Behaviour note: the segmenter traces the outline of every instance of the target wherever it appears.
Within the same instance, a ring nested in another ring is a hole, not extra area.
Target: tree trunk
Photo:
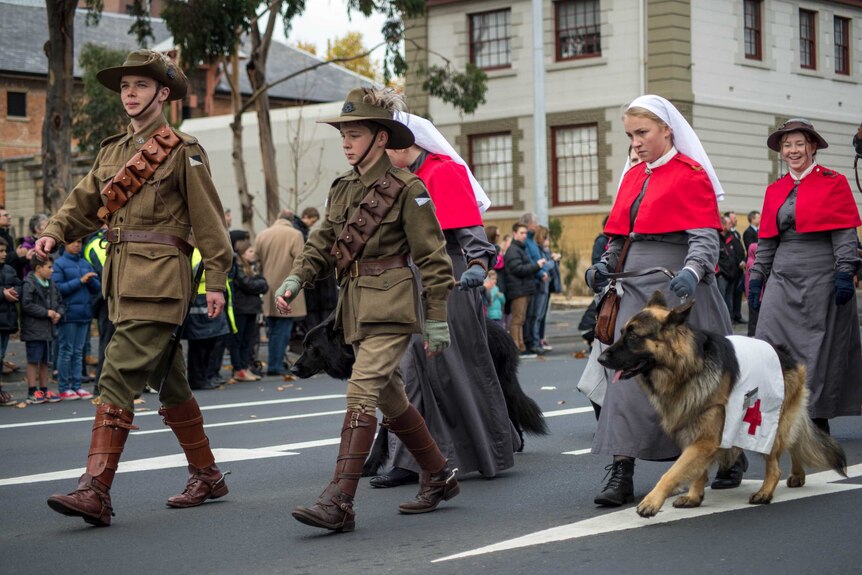
[[[253,218],[254,214],[253,203],[254,198],[249,194],[244,157],[242,137],[243,128],[242,121],[242,98],[239,89],[239,59],[236,51],[231,58],[230,83],[231,89],[232,105],[234,112],[234,120],[230,125],[232,132],[232,156],[237,188],[240,203],[242,227],[249,232],[252,240],[255,236]]]
[[[54,213],[59,209],[68,192],[70,180],[71,138],[71,107],[67,104],[72,101],[73,73],[74,23],[77,0],[46,0],[49,34],[49,40],[43,47],[48,60],[48,82],[46,96],[46,104],[42,135],[43,193],[44,208]]]
[[[270,105],[268,92],[264,91],[255,102],[258,120],[259,137],[264,175],[268,225],[274,222],[280,210],[278,177],[276,165],[276,158],[270,116]],[[272,6],[270,19],[265,33],[262,37],[257,22],[250,29],[252,45],[250,60],[246,67],[253,93],[266,85],[266,67],[272,32],[272,22],[278,19],[274,16],[279,14],[281,2],[275,2]]]

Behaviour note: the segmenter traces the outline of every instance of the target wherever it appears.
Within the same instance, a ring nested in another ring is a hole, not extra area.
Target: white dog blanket
[[[766,454],[770,453],[775,439],[784,396],[784,379],[777,353],[771,345],[763,341],[741,336],[728,336],[727,338],[733,345],[740,369],[740,376],[733,389],[727,406],[725,423],[720,448],[737,447]]]

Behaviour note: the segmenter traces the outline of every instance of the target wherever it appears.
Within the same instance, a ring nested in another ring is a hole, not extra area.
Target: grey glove
[[[292,275],[287,277],[275,293],[275,297],[284,297],[286,292],[291,291],[290,296],[284,298],[287,303],[291,303],[298,295],[302,288],[300,278],[294,275]]]
[[[695,273],[689,269],[684,268],[678,272],[676,276],[670,281],[669,287],[678,297],[683,298],[692,296],[695,292],[698,281],[698,279]]]
[[[459,289],[463,291],[481,286],[484,282],[486,274],[483,268],[479,265],[473,265],[463,272],[459,280]]]
[[[427,352],[439,352],[448,347],[450,340],[448,324],[446,321],[432,320],[426,320],[424,332],[424,340],[427,344]]]
[[[611,281],[607,276],[610,272],[606,263],[602,262],[599,262],[586,269],[585,280],[587,284],[595,293],[599,293]]]

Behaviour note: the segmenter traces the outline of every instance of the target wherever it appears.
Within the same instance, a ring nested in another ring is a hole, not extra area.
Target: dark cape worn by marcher
[[[430,431],[452,466],[458,468],[461,474],[478,471],[488,478],[514,465],[514,452],[518,447],[518,435],[509,419],[505,401],[488,347],[484,315],[478,290],[455,290],[449,296],[447,310],[451,345],[440,354],[429,358],[424,351],[422,338],[415,335],[401,363],[408,399],[424,416]],[[453,264],[454,277],[459,278],[471,261],[480,260],[489,268],[496,261],[496,249],[485,238],[478,207],[464,168],[446,157],[435,154],[423,154],[417,161],[416,172],[426,183],[447,241],[446,248]],[[414,459],[393,434],[389,437],[393,466],[418,472],[419,468]]]
[[[798,190],[786,192],[789,174],[767,189],[763,220],[752,277],[766,278],[755,337],[773,344],[786,346],[794,358],[806,365],[810,417],[828,419],[838,416],[862,414],[862,354],[856,297],[852,297],[843,307],[835,304],[835,272],[855,273],[859,262],[854,224],[858,223],[858,211],[853,203],[851,213],[841,211],[831,223],[822,219],[817,231],[801,233],[798,215],[807,206],[817,205],[815,198],[841,184],[846,202],[829,204],[848,207],[852,201],[852,194],[844,176],[816,165],[812,172],[803,178]],[[780,192],[784,200],[779,207],[766,208],[767,203],[776,204],[772,191]],[[821,189],[817,182],[826,184],[826,190]]]

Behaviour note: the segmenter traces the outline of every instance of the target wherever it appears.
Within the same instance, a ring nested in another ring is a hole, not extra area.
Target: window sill
[[[546,64],[545,68],[546,72],[552,72],[573,69],[591,67],[596,66],[607,65],[608,61],[607,56],[600,56],[598,57],[586,57],[560,61],[556,61],[552,63]]]
[[[19,116],[7,116],[6,118],[8,121],[26,123],[31,121],[31,118],[26,116],[23,117]]]
[[[826,77],[822,71],[815,69],[809,69],[805,68],[797,67],[795,71],[797,75],[812,77],[816,78],[820,78],[822,79]]]
[[[853,75],[837,74],[833,73],[830,77],[833,81],[841,83],[852,84],[859,84],[859,79]]]
[[[736,64],[741,66],[760,69],[767,70],[773,70],[774,68],[771,62],[764,59],[760,60],[750,59],[743,57],[736,57]]]
[[[506,68],[497,68],[488,70],[484,70],[489,80],[501,78],[512,77],[517,76],[518,72],[516,68],[512,67],[508,67]]]

